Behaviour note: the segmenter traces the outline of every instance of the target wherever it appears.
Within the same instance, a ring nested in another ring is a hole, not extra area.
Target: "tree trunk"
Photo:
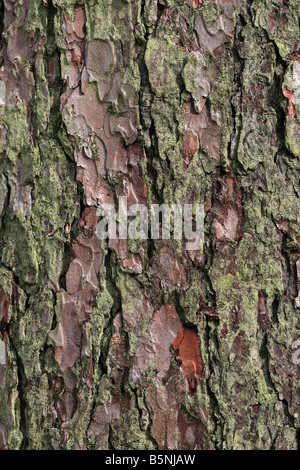
[[[299,177],[300,127],[298,117],[300,99],[299,0],[5,0],[1,2],[0,137],[1,150],[0,199],[0,449],[225,449],[298,449],[300,422],[300,340]],[[127,204],[204,204],[205,215],[203,250],[188,250],[183,239],[100,240],[96,229],[99,218],[98,207],[105,203],[118,205],[118,196],[127,196]]]

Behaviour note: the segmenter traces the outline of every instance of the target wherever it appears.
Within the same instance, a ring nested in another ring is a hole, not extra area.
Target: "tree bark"
[[[300,307],[299,212],[300,97],[299,0],[5,0],[1,2],[0,149],[0,449],[210,449],[297,449],[299,444],[300,368]],[[188,251],[183,240],[99,240],[97,207],[105,203],[118,204],[118,196],[126,196],[129,204],[205,204],[204,250]]]

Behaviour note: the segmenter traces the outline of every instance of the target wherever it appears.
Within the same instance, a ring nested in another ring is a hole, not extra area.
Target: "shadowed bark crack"
[[[0,82],[0,206],[0,332],[7,356],[1,366],[0,401],[1,449],[188,449],[299,449],[299,367],[294,360],[300,329],[298,310],[300,301],[298,158],[300,153],[299,112],[299,28],[297,2],[234,1],[160,0],[96,1],[79,4],[74,0],[19,3],[8,0],[0,6],[1,59]],[[128,204],[204,204],[205,217],[203,250],[187,250],[184,240],[151,240],[134,240],[100,240],[96,231],[99,204],[116,204],[119,196],[126,196]]]

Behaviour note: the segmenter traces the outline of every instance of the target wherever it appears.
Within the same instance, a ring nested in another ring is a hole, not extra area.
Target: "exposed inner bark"
[[[300,252],[299,208],[300,102],[299,1],[237,0],[89,0],[84,2],[72,0],[2,0],[0,10],[0,167],[0,449],[295,449],[299,448]],[[205,204],[205,236],[203,250],[188,250],[184,240],[126,239],[100,240],[96,229],[99,219],[97,206],[113,203],[118,210],[118,198],[126,195],[128,204]]]

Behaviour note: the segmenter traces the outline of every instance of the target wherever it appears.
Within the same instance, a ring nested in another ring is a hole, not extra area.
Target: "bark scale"
[[[297,449],[299,442],[300,373],[298,351],[300,347],[299,173],[300,127],[297,115],[300,103],[299,0],[85,0],[5,0],[1,2],[0,129],[0,334],[0,449]],[[203,251],[188,251],[183,240],[98,240],[96,207],[104,203],[116,204],[119,196],[127,196],[128,204],[197,203],[205,205],[205,241]]]

